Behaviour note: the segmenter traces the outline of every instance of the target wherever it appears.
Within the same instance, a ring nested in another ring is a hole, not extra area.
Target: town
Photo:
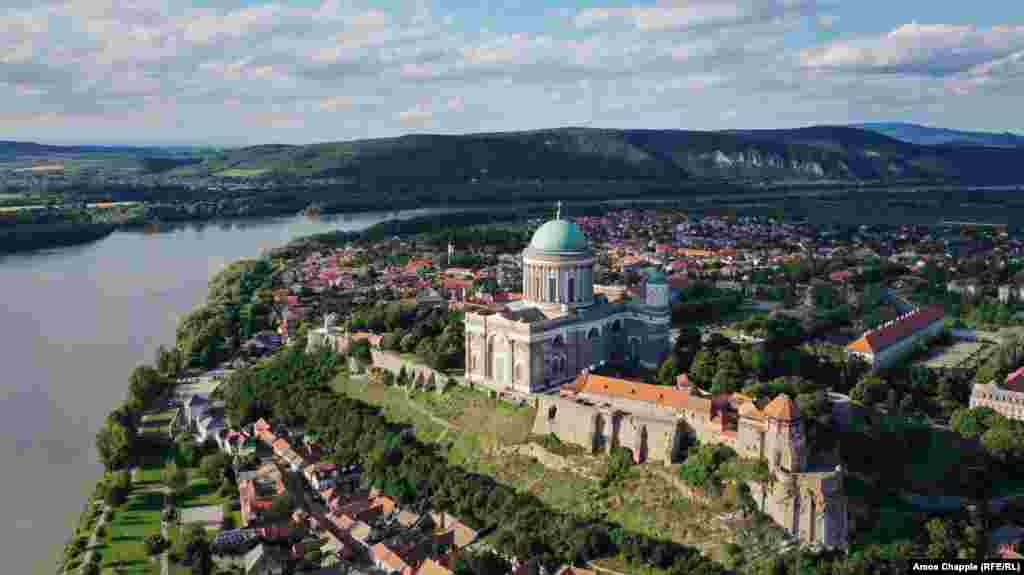
[[[211,282],[210,302],[183,322],[175,349],[160,351],[155,366],[134,374],[128,403],[112,415],[97,442],[109,473],[64,556],[63,570],[99,573],[101,568],[128,570],[139,550],[101,542],[128,520],[151,517],[156,531],[145,533],[145,550],[166,574],[190,566],[205,573],[539,573],[704,572],[717,568],[753,573],[796,552],[862,569],[914,551],[1019,558],[1015,547],[1024,536],[1019,472],[1024,362],[1024,243],[999,226],[826,226],[726,209],[697,213],[674,208],[627,209],[575,216],[561,202],[546,218],[448,228],[376,240],[318,239],[293,243],[261,259],[236,263]],[[590,543],[566,554],[513,542],[501,516],[480,516],[491,503],[446,502],[437,478],[413,485],[403,475],[412,455],[399,456],[403,442],[413,442],[467,473],[529,495],[558,513],[593,523]],[[306,393],[340,396],[396,424],[390,447],[374,446],[370,430],[348,430]],[[674,545],[668,559],[640,559],[607,522]],[[319,378],[309,392],[281,372]],[[627,510],[633,504],[649,511],[652,522],[639,524]],[[715,563],[699,564],[678,549],[696,549]],[[558,495],[561,483],[582,486],[571,495]]]

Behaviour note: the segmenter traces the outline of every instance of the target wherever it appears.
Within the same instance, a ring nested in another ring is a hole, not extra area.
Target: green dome
[[[653,268],[647,268],[644,272],[646,276],[646,281],[648,285],[663,285],[667,284],[667,280],[665,275],[661,272]]]
[[[533,250],[555,252],[579,252],[588,250],[588,241],[586,237],[572,221],[557,219],[543,224],[533,235],[530,245]]]

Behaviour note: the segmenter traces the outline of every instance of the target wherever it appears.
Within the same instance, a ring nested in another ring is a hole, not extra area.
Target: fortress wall
[[[590,451],[594,449],[594,438],[595,420],[598,410],[591,406],[586,406],[570,400],[555,396],[545,396],[538,398],[538,407],[533,429],[534,435],[546,435],[553,432],[562,442],[578,445]],[[613,427],[606,424],[606,428]]]

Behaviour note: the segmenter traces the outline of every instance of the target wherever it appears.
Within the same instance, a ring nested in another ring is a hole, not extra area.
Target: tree
[[[349,354],[359,360],[362,364],[367,365],[372,362],[372,355],[370,345],[368,340],[363,339],[353,342],[352,343],[349,349]]]
[[[712,379],[712,385],[711,392],[718,394],[725,394],[732,393],[738,390],[739,386],[740,370],[740,358],[736,351],[727,349],[719,353],[717,358],[715,375]]]
[[[96,436],[96,448],[101,461],[107,470],[113,470],[122,468],[128,465],[131,456],[134,440],[132,433],[123,425],[118,422],[108,419],[104,426]]]
[[[956,410],[952,415],[950,419],[950,425],[952,430],[969,439],[978,439],[992,427],[1000,416],[992,409],[988,407],[977,407],[975,408],[964,408]]]
[[[152,556],[158,555],[164,551],[168,545],[167,540],[159,533],[153,533],[153,534],[146,536],[143,542],[147,555]]]
[[[633,464],[633,459],[632,454],[629,449],[620,446],[612,449],[607,456],[606,472],[600,483],[601,487],[605,488],[615,484],[625,479]]]
[[[929,559],[939,559],[956,557],[958,546],[955,532],[955,529],[951,529],[945,520],[938,518],[933,518],[925,524],[928,540],[926,554]]]
[[[1001,462],[1008,465],[1020,461],[1024,452],[1024,426],[1018,422],[999,417],[989,429],[982,434],[980,440],[983,447],[994,457]]]
[[[456,575],[506,575],[511,572],[511,566],[508,561],[503,558],[492,551],[467,552],[457,553],[452,570]]]
[[[229,457],[224,453],[219,451],[206,456],[201,460],[199,468],[200,473],[207,479],[210,486],[214,489],[218,488],[224,479],[225,470],[229,465]]]
[[[689,371],[696,355],[700,349],[702,336],[700,329],[691,324],[687,324],[681,327],[673,349],[673,353],[676,365],[680,372],[685,372]]]
[[[288,519],[294,511],[293,498],[287,493],[283,493],[273,498],[270,508],[263,514],[264,519],[270,522],[282,521]]]
[[[410,332],[405,335],[402,339],[400,344],[400,348],[403,353],[413,353],[418,345],[419,341],[415,334]]]
[[[695,382],[703,387],[707,387],[711,384],[717,369],[715,356],[713,352],[706,350],[701,350],[695,356],[691,367],[690,374]]]
[[[669,355],[663,362],[658,371],[657,378],[658,385],[674,386],[676,377],[682,372],[676,367],[676,361],[674,356]]]
[[[867,405],[873,405],[886,399],[889,387],[878,375],[870,375],[865,377],[852,389],[850,394],[851,398]]]
[[[188,486],[189,480],[189,475],[186,469],[178,467],[176,463],[171,463],[162,471],[162,481],[169,489],[173,495],[178,495]]]

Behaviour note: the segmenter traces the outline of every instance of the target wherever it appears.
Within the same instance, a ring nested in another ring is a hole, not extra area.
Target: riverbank
[[[145,230],[221,220],[278,217],[306,213],[312,216],[355,215],[379,211],[382,205],[394,210],[442,210],[446,211],[515,210],[541,211],[549,208],[554,198],[565,201],[576,214],[607,206],[673,205],[695,212],[724,208],[742,212],[850,223],[938,223],[950,215],[948,206],[958,206],[956,217],[999,224],[1016,222],[1015,212],[1024,212],[1018,188],[988,188],[903,184],[895,185],[835,183],[827,184],[744,186],[730,184],[681,182],[677,184],[638,182],[489,182],[473,184],[434,184],[418,192],[383,190],[377,193],[361,188],[351,195],[343,189],[310,190],[287,188],[214,194],[214,198],[198,196],[184,189],[180,195],[149,192],[142,199],[127,192],[96,196],[74,196],[75,202],[63,197],[39,209],[0,212],[0,233],[36,236],[32,241],[6,243],[7,252],[55,247],[90,240],[81,234],[33,234],[30,225],[91,224],[111,226],[119,230]],[[109,201],[99,202],[85,202],[99,198]],[[59,236],[84,239],[63,240]]]
[[[128,375],[139,362],[152,359],[159,345],[173,343],[180,319],[206,300],[210,278],[232,262],[287,244],[290,240],[332,230],[361,230],[388,218],[421,216],[422,211],[395,213],[391,211],[316,218],[297,216],[189,224],[156,233],[121,230],[90,243],[0,257],[0,285],[10,305],[0,306],[0,322],[9,336],[0,348],[0,361],[5,367],[5,401],[0,402],[0,459],[19,462],[5,471],[6,489],[0,493],[0,513],[8,519],[0,524],[0,554],[6,558],[5,569],[13,573],[52,573],[56,556],[100,474],[93,439],[110,409],[124,398]]]

